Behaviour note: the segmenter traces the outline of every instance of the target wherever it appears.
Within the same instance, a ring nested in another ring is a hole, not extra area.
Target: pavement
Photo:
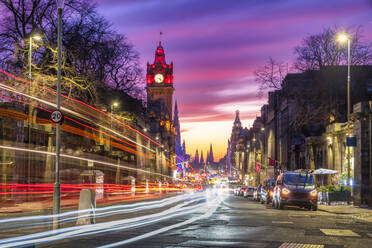
[[[337,214],[346,215],[351,217],[357,219],[372,223],[372,209],[370,208],[362,208],[357,206],[349,205],[318,205],[318,210],[330,213]]]
[[[153,216],[168,210],[171,206],[142,213],[151,216],[146,222],[127,229],[101,232],[71,237],[66,236],[62,239],[36,244],[35,247],[74,247],[78,248],[101,247],[165,247],[169,248],[182,247],[265,247],[282,248],[289,247],[294,248],[298,247],[321,248],[371,247],[372,237],[372,226],[371,222],[361,219],[349,217],[369,213],[369,209],[359,209],[347,206],[347,210],[341,210],[341,206],[320,206],[319,211],[310,211],[295,207],[287,207],[283,210],[274,209],[270,206],[230,194],[214,208],[210,206],[208,199],[203,201],[186,203],[177,215],[170,215],[158,221]],[[206,209],[202,208],[196,212],[181,211],[187,207],[192,207],[194,204],[204,204]],[[124,216],[128,221],[143,216],[139,214],[130,215]],[[81,227],[86,228],[98,224]],[[19,230],[19,236],[23,230]],[[0,242],[3,237],[0,234]]]

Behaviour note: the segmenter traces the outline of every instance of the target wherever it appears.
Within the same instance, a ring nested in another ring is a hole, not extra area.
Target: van
[[[273,204],[275,208],[282,209],[286,205],[298,206],[307,208],[316,211],[317,209],[318,196],[314,180],[313,175],[308,172],[294,172],[288,171],[282,173],[278,176],[274,190],[273,199]]]

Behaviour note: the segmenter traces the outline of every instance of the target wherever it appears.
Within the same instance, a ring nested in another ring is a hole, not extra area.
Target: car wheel
[[[312,208],[313,211],[317,211],[318,206],[317,205],[313,205]]]
[[[277,204],[277,208],[279,209],[283,209],[284,207],[284,206],[281,199],[278,199]]]

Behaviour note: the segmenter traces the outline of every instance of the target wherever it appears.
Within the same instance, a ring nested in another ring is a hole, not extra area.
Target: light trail
[[[220,204],[223,200],[223,198],[218,198],[213,201],[213,203],[209,203],[209,205],[205,213],[199,216],[194,217],[185,221],[172,225],[155,230],[151,232],[140,235],[129,239],[113,243],[110,244],[97,247],[98,248],[108,248],[115,247],[128,244],[131,243],[147,238],[178,228],[192,223],[199,220],[208,218],[216,211]],[[200,208],[204,210],[205,210],[205,206],[204,206]],[[189,211],[189,213],[195,212],[193,211]]]
[[[201,192],[192,196],[184,202],[158,213],[127,219],[112,221],[89,225],[72,227],[43,232],[34,234],[0,240],[0,246],[6,248],[4,247],[25,246],[23,245],[37,244],[55,241],[63,239],[97,234],[112,231],[120,230],[137,227],[145,225],[149,225],[160,221],[174,217],[199,211],[205,206],[205,203],[199,203],[193,206],[191,204],[199,202],[206,199]]]
[[[156,144],[159,146],[163,147],[163,145],[157,142],[148,136],[127,124],[114,117],[113,116],[108,114],[103,111],[96,108],[86,103],[81,101],[74,98],[69,97],[63,94],[61,94],[62,97],[69,100],[76,102],[94,110],[114,120],[120,124],[128,128],[137,133]],[[2,73],[14,79],[26,84],[32,85],[41,89],[43,89],[55,95],[57,94],[57,92],[53,90],[43,86],[38,85],[34,83],[21,78],[11,74],[0,69],[0,73]]]
[[[65,95],[61,94],[61,96],[69,100],[76,102],[94,110],[114,120],[118,123],[122,125],[139,134],[145,138],[149,140],[155,144],[161,147],[165,147],[163,145],[157,142],[148,136],[127,124],[121,121],[113,116],[108,114],[103,111],[96,108],[86,103],[81,101],[74,98],[69,97]],[[11,74],[0,69],[0,73],[2,73],[8,76],[25,84],[27,84],[35,86],[39,88],[47,91],[55,95],[58,94],[53,90],[51,89],[34,83],[21,78]],[[181,157],[174,153],[175,156],[182,161],[185,162]],[[190,164],[189,166],[193,171],[195,171],[193,167]],[[143,145],[139,144],[137,145],[141,146]],[[145,149],[149,149],[146,146]]]
[[[162,200],[154,201],[149,201],[138,203],[121,205],[104,207],[95,209],[93,215],[91,209],[88,209],[76,211],[71,211],[63,213],[56,215],[44,215],[21,217],[0,220],[0,230],[3,229],[17,228],[26,226],[30,227],[32,226],[47,225],[52,223],[53,218],[59,218],[60,224],[72,222],[77,220],[79,214],[88,214],[85,216],[98,218],[122,214],[154,209],[160,208],[180,202],[191,198],[187,195],[179,195],[181,196],[170,197]],[[40,221],[39,222],[27,223],[34,221]]]
[[[98,160],[79,157],[66,154],[60,154],[60,156],[65,158],[69,158],[81,161],[92,162],[100,164],[105,165],[111,166],[117,168],[118,166],[121,168],[133,171],[136,171],[145,173],[150,174],[157,175],[168,178],[173,179],[175,178],[172,177],[164,174],[153,172],[147,171],[142,169],[134,168],[122,165],[107,162]],[[4,149],[16,151],[29,152],[39,154],[54,156],[56,156],[55,152],[51,152],[36,150],[23,148],[7,146],[0,145],[0,149]],[[181,179],[175,179],[175,180],[183,181]]]
[[[0,88],[8,91],[22,96],[28,98],[38,101],[42,103],[55,109],[56,109],[56,104],[21,92],[9,86],[0,83]],[[139,143],[138,143],[130,138],[119,133],[110,128],[107,127],[96,123],[97,125],[98,126],[118,136],[127,140],[152,152],[156,152],[155,151]],[[82,123],[69,117],[65,116],[65,118],[70,120],[80,125],[88,128],[94,131],[102,133],[109,137],[117,140],[132,146],[137,147],[131,144],[119,139],[116,137],[109,134],[98,129],[96,129],[88,125]],[[61,106],[61,108],[62,112],[69,113],[76,116],[89,122],[94,123],[94,120],[87,118],[87,117],[65,107]],[[23,103],[24,104],[30,105],[36,108],[39,108],[50,113],[52,112],[52,111],[30,103],[25,101],[23,101],[2,95],[0,95],[0,97],[6,98],[13,101],[18,101]]]

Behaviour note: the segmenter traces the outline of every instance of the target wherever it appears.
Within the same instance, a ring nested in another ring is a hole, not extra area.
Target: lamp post
[[[115,110],[113,109],[119,105],[117,102],[115,102],[110,106],[111,114],[111,120],[110,127],[112,130],[112,120],[114,111]]]
[[[30,83],[32,79],[32,39],[39,40],[41,40],[41,36],[37,34],[33,34],[35,35],[30,35],[29,42],[29,56],[28,60],[29,66],[29,71],[28,76]],[[32,113],[32,109],[30,104],[29,109],[29,114],[28,133],[28,148],[31,149],[31,131]],[[31,155],[29,151],[28,156],[28,167],[27,171],[28,177],[27,183],[30,184],[31,178]],[[33,85],[29,84],[28,89],[28,93],[31,97],[32,90],[32,86]]]
[[[56,123],[56,158],[55,175],[55,179],[53,199],[53,228],[54,230],[59,228],[59,223],[58,216],[60,212],[60,180],[59,176],[60,172],[60,129],[60,123]],[[57,110],[60,111],[61,107],[61,69],[62,45],[62,12],[63,8],[64,0],[57,0],[58,14],[58,56],[57,60],[58,64],[57,75],[58,80],[57,85]]]
[[[264,176],[266,177],[267,176],[267,172],[266,155],[266,138],[265,127],[261,127],[261,132],[263,133],[262,148],[263,146],[262,151],[262,155],[261,159],[262,158],[261,162],[263,162],[265,172]]]
[[[351,80],[350,71],[350,44],[350,38],[345,34],[340,34],[338,37],[338,41],[342,43],[346,42],[347,40],[347,136],[348,138],[351,134],[351,117],[350,110],[351,106],[350,99],[350,78]],[[351,155],[350,146],[347,146],[347,161],[348,165],[347,169],[348,175],[348,180],[347,185],[350,186],[351,170],[351,163],[350,158],[351,160]]]

